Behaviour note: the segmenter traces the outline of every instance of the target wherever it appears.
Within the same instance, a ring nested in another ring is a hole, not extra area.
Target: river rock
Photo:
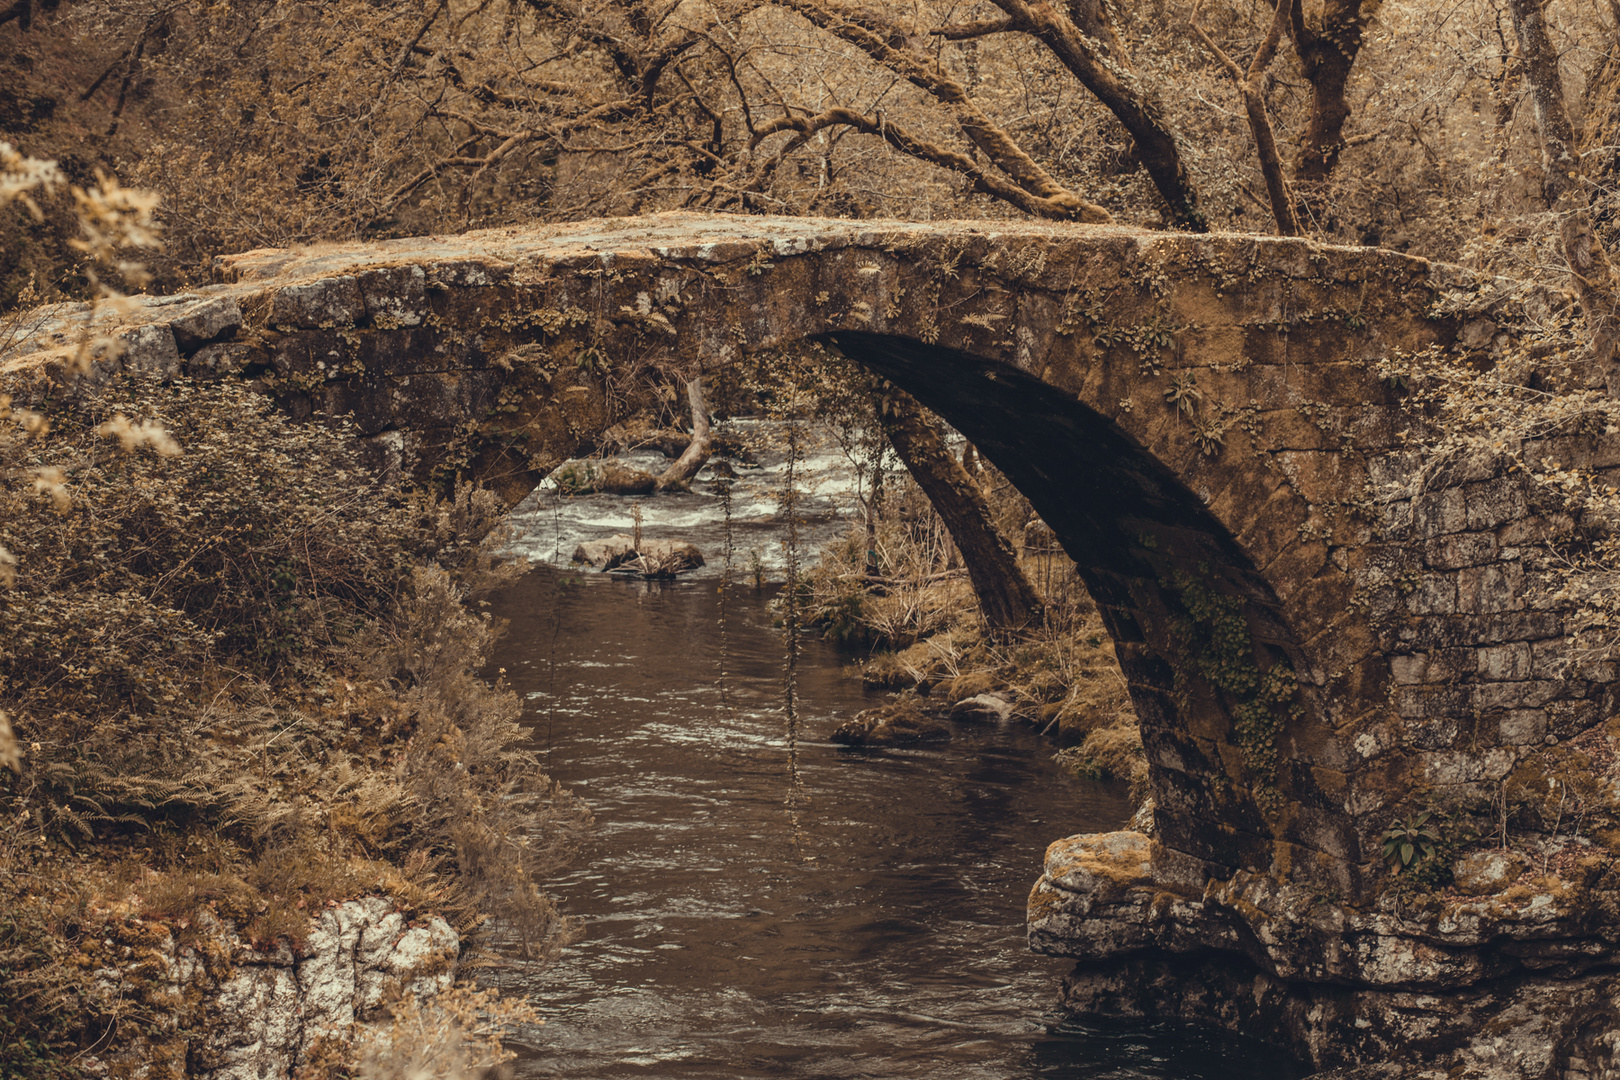
[[[884,707],[864,711],[837,727],[830,737],[832,742],[854,746],[892,746],[950,740],[950,731],[945,725],[923,713],[912,698],[903,698]]]
[[[1000,723],[1009,719],[1013,710],[1012,704],[1000,696],[986,693],[977,695],[958,702],[953,706],[949,714],[950,720],[988,723]]]
[[[1453,868],[1454,886],[1457,892],[1472,896],[1484,896],[1501,892],[1520,877],[1527,865],[1523,857],[1514,852],[1501,850],[1487,850],[1467,853],[1456,861]]]
[[[633,555],[635,551],[633,540],[629,535],[618,534],[605,539],[585,541],[577,546],[572,556],[572,562],[605,570],[615,567]]]
[[[652,578],[667,578],[705,565],[705,558],[697,547],[683,541],[643,538],[639,550],[631,537],[620,533],[603,540],[586,541],[577,546],[572,558],[573,563],[595,567],[602,571],[628,569]]]
[[[651,578],[671,578],[678,574],[703,566],[706,562],[698,548],[686,542],[669,540],[644,540],[639,551],[622,565]]]

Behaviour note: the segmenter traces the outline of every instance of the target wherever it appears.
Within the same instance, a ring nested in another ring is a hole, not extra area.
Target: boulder
[[[830,737],[832,742],[853,746],[893,746],[946,741],[950,740],[950,731],[944,724],[923,713],[912,698],[903,698],[884,707],[864,711],[837,727]]]
[[[594,567],[602,571],[629,570],[647,577],[666,578],[706,565],[700,549],[683,541],[644,538],[639,549],[634,544],[633,538],[622,533],[602,540],[586,541],[577,546],[572,558],[572,562]]]
[[[966,721],[986,723],[1000,723],[1010,719],[1014,707],[1009,701],[997,695],[986,693],[967,698],[956,703],[949,712],[949,718],[954,721]]]
[[[171,378],[179,373],[181,360],[174,335],[166,325],[148,324],[123,332],[120,336],[123,351],[122,364],[124,371],[141,371],[153,373],[165,378]]]
[[[646,577],[665,578],[703,566],[706,562],[698,548],[686,542],[669,540],[645,540],[633,559],[628,560],[622,565],[633,568]]]
[[[604,570],[612,569],[634,555],[635,551],[633,540],[629,535],[618,534],[605,539],[586,541],[577,546],[572,556],[572,562]]]

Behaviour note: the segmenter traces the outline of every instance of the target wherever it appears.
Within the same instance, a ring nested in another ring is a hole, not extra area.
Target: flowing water
[[[495,980],[539,1006],[547,1026],[522,1033],[518,1076],[689,1078],[1127,1078],[1169,1080],[1299,1076],[1297,1068],[1258,1045],[1183,1027],[1067,1020],[1053,1008],[1065,961],[1032,955],[1023,942],[1023,903],[1047,842],[1072,833],[1119,828],[1133,807],[1120,787],[1074,779],[1051,764],[1051,745],[1023,726],[960,726],[949,745],[857,752],[826,741],[835,724],[874,704],[831,645],[803,641],[793,721],[783,710],[784,639],[768,607],[769,591],[748,584],[747,551],[766,567],[776,564],[770,468],[750,488],[742,477],[731,507],[743,584],[704,579],[663,585],[541,568],[518,582],[496,607],[512,624],[495,660],[527,702],[527,720],[552,776],[588,801],[598,817],[594,839],[555,894],[584,927],[583,937],[549,968],[510,965]],[[518,516],[520,549],[567,555],[577,540],[629,529],[629,500],[587,499],[552,507],[544,494]],[[724,507],[700,493],[642,501],[647,534],[692,537],[712,555],[723,545]],[[811,506],[810,533],[826,535],[839,500],[835,491]],[[805,464],[811,482],[838,463],[812,454]]]

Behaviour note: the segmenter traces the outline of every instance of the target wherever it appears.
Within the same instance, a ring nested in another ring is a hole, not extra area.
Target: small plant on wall
[[[1439,824],[1431,822],[1432,812],[1424,811],[1406,820],[1397,819],[1382,837],[1382,858],[1399,873],[1412,870],[1433,859],[1441,842]]]

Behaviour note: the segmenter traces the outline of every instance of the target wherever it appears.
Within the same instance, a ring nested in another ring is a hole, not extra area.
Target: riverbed
[[[1300,1076],[1299,1070],[1261,1044],[1179,1026],[1069,1020],[1053,1008],[1065,961],[1031,955],[1023,943],[1024,899],[1049,841],[1072,833],[1119,828],[1133,808],[1121,787],[1076,779],[1051,763],[1052,746],[1023,726],[960,726],[951,743],[922,749],[851,751],[826,739],[835,724],[878,702],[848,671],[850,659],[819,639],[802,642],[793,713],[784,708],[784,635],[772,623],[769,589],[711,579],[660,585],[541,567],[518,582],[496,606],[512,624],[494,659],[527,703],[526,721],[553,777],[588,801],[598,817],[594,838],[571,873],[553,886],[562,907],[581,922],[584,936],[548,968],[514,962],[494,979],[537,1005],[547,1025],[519,1033],[521,1077],[818,1078],[1112,1078],[1196,1080]]]

